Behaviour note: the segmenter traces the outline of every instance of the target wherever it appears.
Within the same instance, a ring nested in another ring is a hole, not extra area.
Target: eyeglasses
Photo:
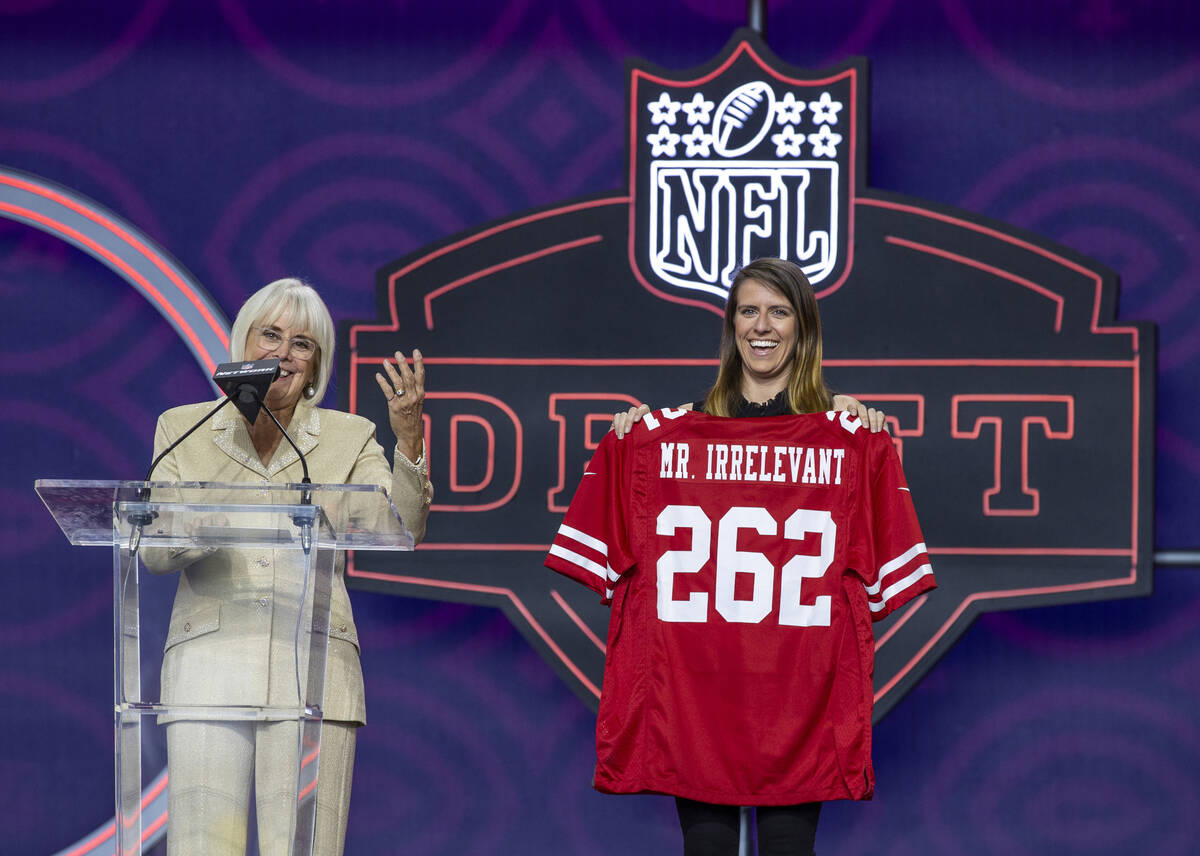
[[[269,327],[257,328],[259,347],[267,352],[278,352],[282,347],[282,353],[289,354],[296,360],[307,361],[315,355],[318,349],[317,344],[310,338],[303,336],[297,336],[286,340],[277,329]]]

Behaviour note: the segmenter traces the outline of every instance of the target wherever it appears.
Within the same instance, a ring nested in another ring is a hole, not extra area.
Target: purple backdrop
[[[168,4],[165,0],[18,0],[0,4],[0,162],[73,187],[139,225],[191,269],[231,316],[249,291],[282,274],[304,275],[322,288],[336,319],[375,317],[373,271],[400,256],[482,222],[575,196],[623,187],[623,58],[633,54],[676,69],[709,60],[746,15],[742,0],[354,2]],[[1191,435],[1197,411],[1200,281],[1200,12],[1190,0],[972,3],[965,0],[849,0],[839,3],[770,2],[767,41],[784,60],[813,69],[857,53],[872,60],[870,185],[981,213],[1029,229],[1107,264],[1122,275],[1121,317],[1159,323],[1157,548],[1196,547],[1200,446]],[[1200,833],[1200,578],[1194,568],[1159,568],[1153,598],[986,615],[876,730],[877,800],[827,806],[818,843],[824,853],[1192,853]],[[70,548],[30,490],[35,477],[138,477],[146,466],[157,412],[208,395],[207,377],[167,323],[109,269],[39,231],[0,218],[0,283],[7,335],[0,349],[0,502],[6,596],[0,599],[0,802],[9,807],[3,852],[48,854],[70,844],[112,815],[110,585],[107,553]],[[590,790],[593,717],[496,611],[355,592],[372,724],[361,733],[347,853],[667,853],[677,845],[673,809],[666,799],[602,797]]]

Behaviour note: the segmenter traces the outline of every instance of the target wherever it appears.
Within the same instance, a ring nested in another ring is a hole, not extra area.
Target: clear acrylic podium
[[[111,547],[114,575],[114,666],[116,795],[115,856],[141,855],[144,839],[143,778],[158,771],[143,758],[146,732],[176,721],[296,722],[296,812],[291,824],[292,856],[312,855],[331,597],[345,582],[335,574],[336,553],[346,549],[411,550],[414,543],[384,489],[362,485],[299,485],[40,480],[34,486],[72,545]],[[193,616],[167,615],[181,571],[178,599],[193,604],[211,599],[212,609],[195,609]],[[165,690],[158,680],[164,659],[169,659],[171,679]]]

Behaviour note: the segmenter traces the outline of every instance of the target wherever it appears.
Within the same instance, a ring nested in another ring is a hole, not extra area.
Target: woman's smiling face
[[[784,295],[757,280],[748,279],[739,285],[736,295],[736,308],[733,324],[736,344],[743,363],[743,387],[770,387],[772,395],[785,387],[797,337],[797,321],[795,313]]]
[[[304,389],[314,377],[316,362],[319,358],[319,351],[315,345],[315,339],[310,331],[291,328],[290,314],[284,314],[271,321],[253,325],[248,334],[244,352],[247,359],[256,360],[276,357],[280,358],[280,376],[271,385],[265,397],[265,403],[273,411],[291,411],[302,397]]]

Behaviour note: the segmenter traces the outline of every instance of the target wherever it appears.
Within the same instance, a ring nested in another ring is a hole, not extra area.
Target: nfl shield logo
[[[797,262],[821,297],[840,287],[851,267],[854,190],[863,184],[857,140],[865,128],[858,91],[865,83],[865,67],[857,63],[813,75],[782,64],[753,33],[741,30],[721,55],[702,69],[674,75],[636,63],[630,67],[630,250],[633,269],[644,286],[672,301],[723,306],[732,277],[740,267],[756,257],[775,256]]]

